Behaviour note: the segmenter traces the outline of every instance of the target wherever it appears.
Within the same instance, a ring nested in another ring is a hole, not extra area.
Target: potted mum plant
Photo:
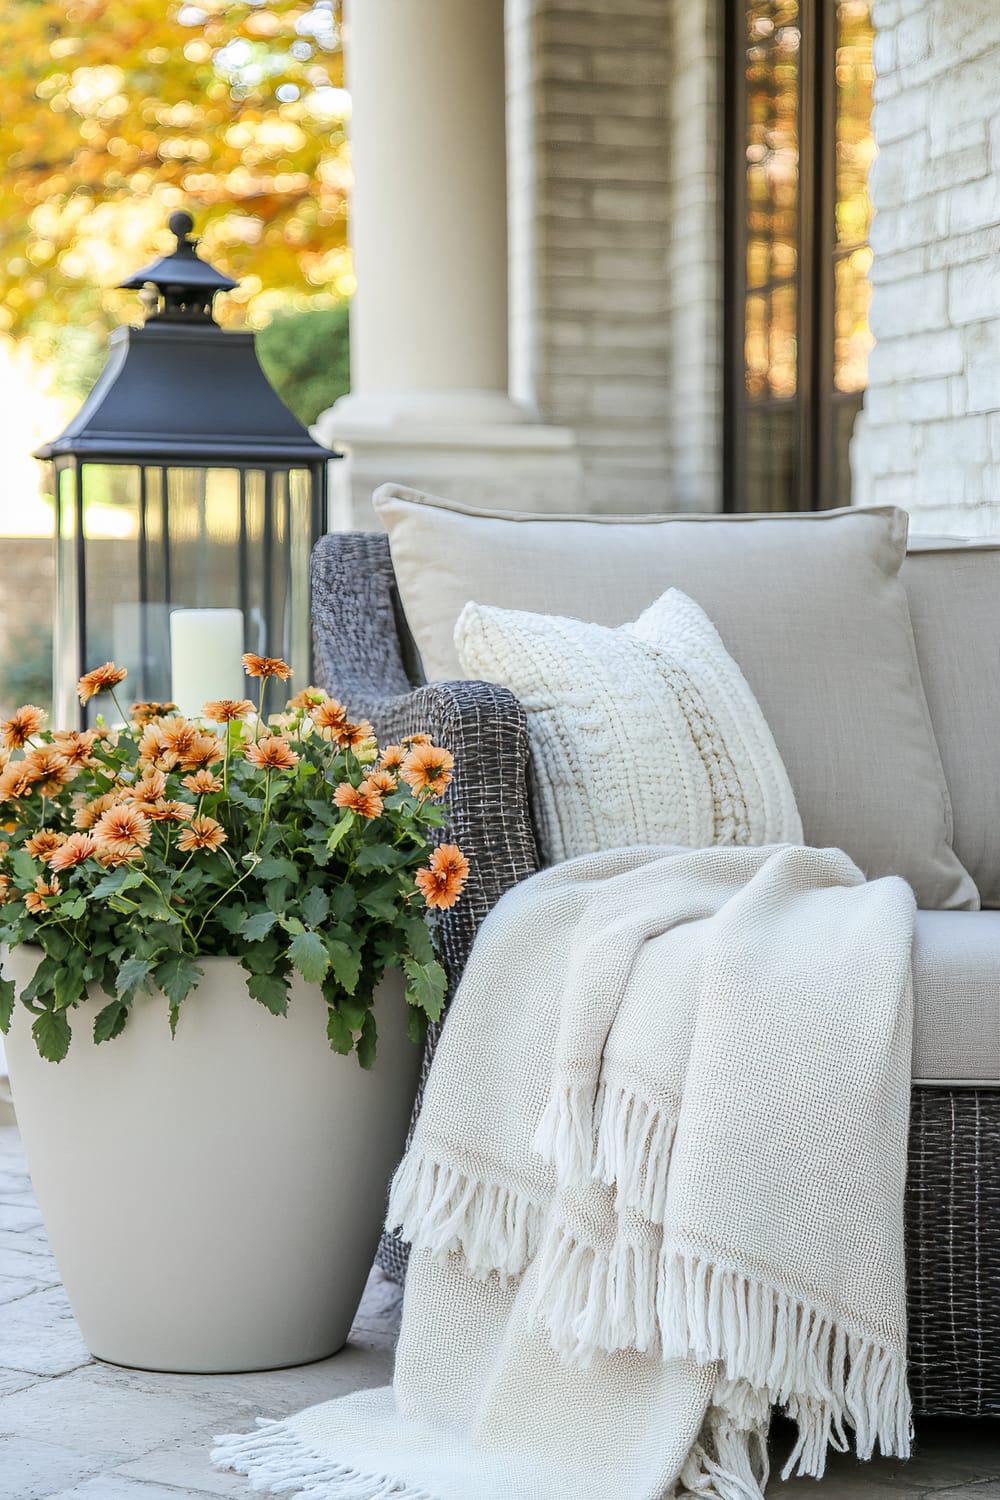
[[[126,673],[108,662],[80,679],[80,701],[107,693],[115,709],[88,731],[48,731],[42,711],[27,704],[0,725],[0,1009],[17,1115],[47,1231],[83,1336],[98,1357],[144,1368],[198,1372],[270,1368],[324,1357],[344,1344],[377,1242],[389,1176],[403,1148],[427,1022],[441,1015],[447,982],[432,948],[435,915],[459,899],[469,866],[456,845],[435,843],[453,758],[422,735],[380,749],[370,727],[321,690],[306,688],[274,716],[265,714],[268,681],[291,675],[281,660],[246,655],[245,671],[260,682],[260,700],[209,702],[198,719],[184,718],[172,704],[138,703],[125,713],[117,695]]]

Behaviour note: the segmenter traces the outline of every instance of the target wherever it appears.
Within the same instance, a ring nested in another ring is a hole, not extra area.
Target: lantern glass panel
[[[236,469],[171,467],[167,471],[167,500],[171,562],[171,605],[186,608],[231,608],[240,607],[239,551],[240,521],[240,496],[239,473]]]
[[[79,575],[77,565],[77,475],[73,464],[59,467],[57,472],[56,507],[56,542],[57,552],[55,625],[53,637],[54,681],[55,698],[54,711],[55,723],[69,725],[76,720],[74,688],[80,672],[79,609]]]
[[[133,693],[142,676],[142,593],[139,572],[140,494],[140,469],[135,465],[84,464],[81,468],[82,504],[85,535],[85,603],[86,636],[84,669],[89,670],[110,659],[129,671],[129,691]],[[97,712],[108,712],[107,702],[92,704],[91,721]]]
[[[290,661],[295,671],[296,691],[307,685],[306,680],[312,652],[310,613],[301,603],[310,599],[310,558],[312,534],[312,486],[309,471],[305,469],[292,469],[288,476],[290,519],[289,533],[290,599],[299,606],[292,610],[288,645]]]

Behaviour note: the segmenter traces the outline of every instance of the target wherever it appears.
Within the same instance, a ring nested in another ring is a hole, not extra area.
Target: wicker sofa
[[[424,683],[400,603],[387,537],[370,532],[324,536],[314,551],[312,566],[313,614],[318,673],[323,685],[371,719],[381,737],[393,740],[422,729],[454,751],[458,768],[449,798],[453,834],[470,858],[472,874],[467,894],[443,924],[443,953],[453,991],[460,977],[480,923],[505,890],[539,868],[529,805],[527,724],[524,710],[512,693],[491,684],[466,681]],[[908,1253],[912,1392],[917,1413],[968,1417],[1000,1414],[1000,1363],[995,1352],[1000,1340],[1000,1088],[949,1079],[913,1090],[908,1197]],[[384,1240],[380,1256],[384,1268],[399,1278],[405,1272],[406,1246]],[[1000,995],[985,1000],[995,1022],[1000,1015]]]

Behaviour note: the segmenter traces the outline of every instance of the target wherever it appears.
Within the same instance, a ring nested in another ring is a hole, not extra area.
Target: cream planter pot
[[[98,994],[72,1012],[73,1038],[67,1058],[58,1065],[39,1059],[30,1032],[31,1014],[18,1002],[6,1046],[15,1106],[32,1179],[53,1251],[83,1337],[95,1356],[117,1364],[161,1371],[204,1373],[256,1370],[300,1364],[331,1355],[344,1345],[376,1250],[392,1172],[403,1151],[422,1052],[407,1039],[401,975],[389,973],[377,992],[378,1056],[372,1073],[329,1051],[322,994],[296,977],[286,1018],[274,1017],[246,994],[244,972],[232,958],[205,958],[203,980],[182,1006],[175,1040],[171,1041],[165,999],[140,995],[121,1037],[98,1046],[92,1042],[92,1020],[107,998]],[[38,950],[22,948],[5,955],[5,971],[21,991],[38,963]]]

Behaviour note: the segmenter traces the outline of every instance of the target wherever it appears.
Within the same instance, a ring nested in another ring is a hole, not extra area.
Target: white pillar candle
[[[206,701],[223,699],[239,700],[246,696],[246,680],[241,660],[244,649],[244,626],[242,610],[237,609],[175,609],[170,614],[171,669],[171,696],[183,714],[190,717],[200,715]]]

